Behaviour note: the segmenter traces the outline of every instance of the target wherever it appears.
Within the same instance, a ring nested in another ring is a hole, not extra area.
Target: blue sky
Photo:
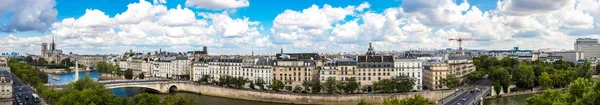
[[[600,38],[600,0],[561,0],[557,2],[547,2],[543,0],[527,0],[521,1],[499,0],[150,0],[144,1],[130,0],[9,0],[4,4],[0,4],[0,13],[5,18],[0,18],[0,52],[15,52],[38,54],[42,42],[50,43],[54,34],[60,49],[70,52],[85,54],[121,53],[132,49],[139,52],[146,52],[161,49],[177,52],[201,49],[201,46],[208,46],[211,54],[247,54],[252,52],[261,53],[276,53],[281,47],[291,52],[336,52],[365,51],[369,41],[373,43],[377,50],[399,50],[455,48],[459,45],[446,39],[460,37],[490,39],[490,42],[464,42],[466,49],[510,49],[515,46],[530,49],[550,48],[555,50],[572,49],[572,44],[576,38],[583,37]],[[9,5],[23,9],[8,8],[2,5]],[[38,13],[31,11],[43,11]]]

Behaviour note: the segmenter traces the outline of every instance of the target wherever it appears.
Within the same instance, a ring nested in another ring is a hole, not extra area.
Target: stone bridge
[[[172,91],[178,91],[181,87],[185,86],[189,86],[186,84],[194,84],[189,81],[185,81],[165,80],[116,80],[112,81],[100,81],[98,82],[104,84],[105,87],[109,89],[118,88],[134,87],[139,88],[144,88],[153,90],[157,92],[164,93],[168,93]],[[62,83],[64,84],[45,84],[45,86],[57,89],[61,89],[68,85],[67,83]]]

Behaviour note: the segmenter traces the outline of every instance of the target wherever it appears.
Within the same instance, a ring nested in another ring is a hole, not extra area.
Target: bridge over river
[[[480,104],[478,105],[483,105],[483,98],[489,94],[493,93],[492,92],[491,80],[487,79],[483,79],[485,80],[478,81],[475,85],[471,85],[459,87],[455,93],[448,96],[438,101],[438,104],[445,105],[475,105]]]
[[[161,93],[168,93],[171,91],[176,91],[178,90],[178,86],[182,86],[180,84],[191,83],[191,81],[180,81],[164,79],[158,79],[156,80],[120,80],[100,81],[97,82],[104,84],[104,86],[110,89],[114,88],[133,87],[146,88],[154,90]],[[61,89],[68,85],[68,83],[64,83],[60,84],[45,84],[45,86],[50,87],[50,88]]]

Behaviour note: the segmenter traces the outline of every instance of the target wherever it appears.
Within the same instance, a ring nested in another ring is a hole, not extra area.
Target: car
[[[19,90],[22,91],[22,87],[20,87]]]
[[[463,105],[461,103],[457,103],[457,105]]]
[[[29,100],[29,96],[25,96],[25,100]]]
[[[17,96],[20,97],[21,97],[21,93],[18,93]]]
[[[464,101],[467,99],[465,98],[460,99],[463,101]]]

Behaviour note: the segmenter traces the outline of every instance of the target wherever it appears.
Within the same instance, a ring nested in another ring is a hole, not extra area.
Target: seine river
[[[253,101],[234,99],[227,98],[217,97],[202,95],[191,93],[180,92],[176,92],[175,95],[186,96],[190,96],[195,97],[196,101],[203,105],[286,105],[288,104],[273,103]],[[503,97],[494,99],[489,99],[484,101],[484,105],[525,105],[525,99],[533,95],[531,94],[528,95],[520,95],[507,97]],[[120,97],[126,97],[145,92],[145,88],[117,88],[115,89],[111,89],[113,93]],[[48,74],[48,79],[50,83],[66,83],[70,82],[74,79],[75,73],[70,73],[66,74],[62,74],[58,75]],[[79,77],[81,78],[88,75],[95,80],[97,80],[97,77],[101,74],[98,72],[80,72]],[[52,77],[57,76],[61,79],[59,80],[53,80]],[[160,94],[161,98],[167,95],[165,94]]]

